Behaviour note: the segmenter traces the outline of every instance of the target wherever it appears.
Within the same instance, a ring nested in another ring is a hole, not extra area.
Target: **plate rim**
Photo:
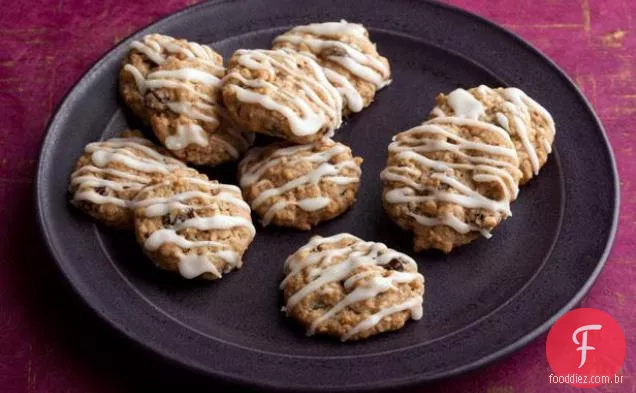
[[[371,385],[356,385],[317,387],[302,386],[303,391],[363,391],[405,388],[454,377],[484,367],[513,353],[524,347],[544,333],[564,314],[575,307],[589,291],[598,278],[605,265],[616,240],[620,209],[620,180],[615,155],[603,124],[589,101],[580,89],[562,68],[540,50],[516,33],[482,16],[454,5],[434,0],[416,0],[416,2],[458,13],[505,34],[509,38],[530,50],[551,68],[565,82],[583,104],[600,132],[609,161],[612,177],[614,197],[611,224],[604,249],[594,269],[581,287],[569,301],[546,321],[511,344],[477,360],[431,377],[414,376],[410,377],[401,377],[375,382]],[[150,354],[157,356],[174,366],[230,383],[246,386],[289,391],[300,388],[301,386],[272,382],[264,382],[217,370],[212,373],[158,348],[139,338],[115,321],[109,318],[97,304],[82,289],[75,281],[57,252],[57,248],[50,240],[51,236],[46,223],[42,193],[44,157],[53,141],[51,131],[53,126],[64,113],[64,108],[78,89],[121,47],[132,37],[144,31],[196,11],[200,8],[211,7],[226,3],[238,3],[246,0],[209,0],[184,7],[148,23],[120,40],[87,67],[66,92],[57,104],[52,115],[46,125],[39,151],[35,176],[33,193],[36,206],[36,220],[48,253],[55,263],[74,293],[81,299],[82,303],[121,336]]]

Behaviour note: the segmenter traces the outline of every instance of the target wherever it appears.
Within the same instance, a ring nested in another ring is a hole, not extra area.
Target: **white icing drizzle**
[[[420,169],[392,165],[383,170],[380,177],[385,182],[402,182],[402,187],[389,189],[384,195],[387,203],[406,203],[410,205],[430,201],[454,203],[463,207],[484,209],[499,213],[506,217],[511,215],[510,203],[518,194],[518,183],[510,172],[520,173],[517,167],[517,155],[509,136],[498,127],[475,120],[453,117],[435,119],[397,135],[389,146],[389,152],[394,153],[397,159],[414,161],[430,171],[429,177],[438,181],[454,192],[434,188],[414,181],[406,175],[410,174],[417,178],[421,176]],[[430,217],[410,212],[408,214],[421,225],[430,227],[445,225],[462,234],[478,230],[486,239],[490,237],[489,231],[461,220],[450,213],[441,217]],[[494,132],[505,137],[511,147],[492,146],[486,143],[470,141],[445,129],[447,123],[462,126],[479,127],[487,132]],[[472,179],[475,183],[486,182],[497,182],[505,193],[501,200],[493,200],[457,180],[453,175],[454,170],[472,170]],[[429,158],[423,153],[438,152],[451,152],[463,159],[464,163],[448,162]],[[477,151],[498,156],[502,158],[481,157],[472,153]],[[449,140],[439,140],[440,135]]]
[[[439,225],[445,225],[450,227],[459,233],[464,234],[474,231],[480,232],[485,238],[489,238],[493,236],[489,231],[482,229],[475,225],[466,223],[465,222],[450,214],[446,215],[441,218],[434,218],[409,212],[408,215],[414,218],[420,225],[432,227]]]
[[[165,88],[185,90],[196,98],[196,102],[191,102],[186,98],[176,101],[169,101],[164,103],[171,111],[184,116],[192,120],[210,124],[211,130],[219,125],[218,114],[219,109],[216,102],[215,94],[219,87],[221,80],[215,73],[224,73],[224,67],[216,62],[215,53],[211,48],[192,42],[178,41],[170,37],[157,35],[144,36],[144,42],[135,41],[130,46],[143,53],[151,60],[157,64],[163,64],[170,55],[180,54],[187,59],[196,59],[207,66],[211,66],[214,70],[210,72],[188,66],[176,69],[154,71],[145,76],[131,64],[125,64],[124,69],[132,74],[140,94],[144,95],[148,91]],[[211,142],[221,143],[234,158],[239,154],[231,144],[216,137],[209,135],[201,124],[193,123],[179,123],[176,130],[176,134],[170,135],[163,141],[167,148],[174,151],[183,149],[190,145],[195,145],[206,147]],[[198,86],[208,87],[208,91],[199,89]]]
[[[297,201],[293,201],[283,200],[277,202],[271,206],[263,216],[262,221],[262,225],[265,226],[269,225],[277,212],[291,205],[297,205],[301,209],[307,212],[312,212],[320,210],[326,207],[331,203],[331,199],[324,197],[317,197],[315,198],[308,198]]]
[[[164,103],[174,112],[178,113],[197,120],[218,124],[218,120],[213,116],[217,108],[213,94],[200,91],[196,87],[196,83],[215,88],[219,85],[220,79],[212,74],[190,68],[184,68],[175,70],[163,71],[157,71],[149,73],[145,79],[140,71],[132,65],[128,64],[123,68],[132,73],[134,77],[139,93],[144,94],[150,90],[165,88],[182,89],[186,90],[200,100],[200,102],[194,103],[179,101],[180,102],[169,101]],[[195,79],[187,79],[192,76]]]
[[[456,89],[447,96],[447,101],[449,105],[453,110],[453,116],[464,118],[474,119],[476,120],[485,115],[485,111],[482,103],[466,90],[462,89]]]
[[[165,146],[171,150],[179,150],[184,148],[191,144],[196,144],[204,147],[208,145],[208,138],[206,132],[200,125],[193,123],[177,124],[177,134],[168,136],[165,140]]]
[[[208,204],[200,205],[188,205],[184,203],[189,199],[196,198],[206,200],[211,204],[213,201],[209,193],[198,191],[188,191],[180,193],[169,198],[153,198],[136,202],[135,207],[145,207],[144,213],[146,217],[155,217],[164,215],[168,213],[172,210],[187,210],[189,209],[196,210],[208,208]],[[246,211],[250,211],[249,205],[242,199],[236,196],[236,190],[228,191],[224,189],[225,185],[219,185],[217,189],[222,190],[213,198],[217,200],[228,202]]]
[[[184,89],[191,93],[204,102],[209,104],[215,102],[214,95],[196,90],[195,83],[210,87],[217,87],[221,80],[214,75],[203,71],[198,71],[198,74],[192,73],[195,69],[189,68],[184,68],[164,71],[160,70],[149,73],[145,78],[138,69],[130,64],[126,64],[123,68],[133,74],[138,89],[142,95],[149,90],[164,88]],[[199,74],[205,74],[207,76],[202,78]],[[191,75],[196,79],[188,79]]]
[[[336,143],[327,150],[315,152],[309,152],[314,148],[314,144],[300,145],[276,149],[266,160],[258,160],[263,149],[252,149],[240,165],[246,169],[242,174],[239,181],[243,189],[259,182],[267,170],[279,164],[284,160],[286,166],[293,167],[307,161],[316,167],[311,172],[293,179],[278,187],[263,189],[254,199],[251,203],[252,209],[256,209],[271,198],[282,195],[298,187],[309,184],[318,184],[322,181],[330,182],[341,185],[359,182],[360,169],[353,158],[334,164],[328,162],[334,156],[350,151],[346,146]],[[265,226],[269,224],[277,212],[293,204],[306,212],[313,212],[324,208],[331,203],[331,199],[322,196],[314,198],[309,198],[296,201],[292,200],[281,200],[273,204],[263,216],[262,223]],[[354,171],[355,176],[345,176],[340,173],[347,167]]]
[[[90,143],[85,148],[85,152],[92,153],[92,159],[96,166],[103,167],[112,161],[116,161],[138,170],[144,172],[157,172],[168,173],[170,170],[187,167],[181,161],[165,155],[155,150],[153,144],[146,139],[138,137],[132,137],[128,138],[112,138],[106,141]],[[132,150],[138,150],[150,157],[143,157],[135,154]],[[137,164],[139,168],[135,167]]]
[[[513,122],[516,132],[520,139],[527,153],[535,175],[539,173],[540,165],[535,146],[530,140],[528,127],[530,126],[532,117],[531,111],[537,111],[548,123],[548,129],[552,140],[555,134],[555,126],[551,114],[544,108],[518,88],[504,88],[501,95],[507,100],[506,106],[513,115]],[[542,146],[548,154],[551,152],[551,145],[544,139],[541,140]]]
[[[499,112],[498,111],[495,115],[498,123],[501,127],[507,130],[511,129],[510,128],[508,119],[503,113]]]
[[[206,258],[195,254],[185,254],[187,255],[182,255],[178,263],[179,274],[186,279],[193,279],[205,273],[212,273],[215,277],[219,278],[222,276],[217,267]]]
[[[152,143],[144,138],[132,137],[128,138],[113,138],[106,141],[90,143],[85,148],[85,152],[91,154],[91,165],[85,165],[72,173],[70,186],[76,190],[73,197],[73,201],[89,201],[96,204],[104,204],[109,203],[120,207],[133,208],[131,201],[118,196],[104,196],[96,192],[94,188],[103,187],[119,193],[127,190],[138,191],[150,182],[151,178],[108,167],[111,163],[123,164],[131,170],[151,174],[155,173],[166,174],[178,168],[186,168],[185,164],[173,158],[165,156],[152,148]],[[105,179],[96,175],[110,176],[116,179]]]
[[[148,79],[151,80],[158,80],[158,81],[174,79],[174,80],[183,81],[195,82],[210,86],[218,86],[220,82],[219,78],[213,74],[202,71],[195,68],[190,68],[187,67],[173,70],[158,70],[150,73]]]
[[[142,41],[132,41],[131,48],[135,49],[147,56],[150,60],[159,65],[164,63],[169,56],[178,55],[187,59],[197,59],[212,67],[221,68],[217,62],[215,53],[210,47],[193,42],[182,40],[178,40],[172,37],[156,34],[151,34],[143,37]]]
[[[73,172],[72,177],[79,176],[87,172],[90,173],[97,173],[106,175],[110,175],[142,184],[150,183],[151,179],[147,177],[137,175],[122,171],[112,168],[101,168],[91,165],[85,165]]]
[[[540,164],[535,144],[530,139],[530,130],[532,119],[532,111],[539,113],[548,123],[549,141],[545,138],[537,138],[537,143],[549,154],[552,148],[549,140],[553,140],[555,133],[555,126],[551,115],[548,111],[518,88],[510,88],[494,89],[481,85],[474,90],[481,96],[500,95],[505,101],[502,108],[506,111],[498,111],[494,113],[496,123],[508,132],[517,135],[527,155],[535,175],[539,172]],[[475,95],[464,89],[456,89],[447,96],[447,102],[453,111],[452,116],[474,119],[485,120],[486,114],[483,105]],[[437,117],[448,116],[441,108],[436,107],[431,114]]]
[[[138,190],[143,188],[143,184],[138,183],[134,182],[124,182],[107,180],[102,178],[98,178],[89,174],[84,176],[79,176],[73,177],[71,181],[71,185],[81,185],[95,188],[96,187],[104,187],[109,188],[115,191],[121,192],[127,189],[134,190]]]
[[[342,98],[334,86],[330,83],[321,67],[309,56],[301,54],[295,54],[282,50],[237,50],[234,55],[238,57],[238,64],[251,70],[264,71],[273,77],[277,74],[285,74],[303,94],[292,94],[263,79],[248,79],[237,70],[232,71],[226,75],[225,80],[235,79],[239,83],[232,86],[236,93],[238,100],[247,103],[258,104],[267,109],[278,112],[288,120],[291,132],[298,136],[306,136],[315,134],[326,127],[328,131],[328,137],[341,124]],[[298,65],[303,61],[309,68],[309,74]],[[264,93],[256,92],[255,89],[265,89]]]
[[[343,97],[343,99],[349,109],[355,113],[360,112],[364,107],[364,99],[352,83],[344,76],[326,67],[324,69],[325,74],[330,82],[335,86],[338,91]]]
[[[167,174],[171,169],[175,169],[183,165],[167,164],[164,160],[166,157],[152,150],[151,151],[157,156],[150,158],[142,157],[127,149],[123,149],[119,147],[112,147],[108,141],[103,144],[89,144],[84,151],[92,153],[91,159],[94,164],[99,167],[103,167],[112,162],[116,162],[124,165],[132,169],[144,172],[157,172]],[[145,146],[138,146],[138,148]]]
[[[181,232],[189,228],[195,228],[202,231],[231,229],[239,227],[247,229],[252,237],[255,235],[255,229],[250,219],[244,217],[221,214],[217,214],[207,217],[200,217],[194,216],[177,223],[169,228],[164,228],[154,232],[144,241],[144,248],[149,251],[156,251],[166,244],[174,244],[183,249],[192,251],[180,252],[177,256],[179,260],[178,265],[180,274],[185,278],[190,279],[207,272],[211,273],[217,277],[222,276],[213,262],[217,257],[226,263],[225,271],[240,267],[242,263],[240,256],[225,244],[221,242],[201,240],[189,240]],[[207,191],[192,190],[183,192],[167,197],[158,197],[135,201],[135,208],[143,208],[142,214],[147,217],[157,217],[176,211],[195,211],[203,209],[212,209],[223,202],[229,203],[245,211],[250,212],[249,205],[242,199],[239,188],[235,186],[209,182],[202,179],[183,177],[182,180],[203,188]],[[215,249],[200,255],[195,251],[202,247],[211,247]],[[199,200],[198,204],[188,204],[188,201],[195,198]],[[147,189],[149,190],[163,185],[160,183]]]
[[[307,25],[298,26],[293,29],[293,31],[324,36],[333,36],[348,35],[355,36],[359,38],[365,38],[367,35],[367,31],[362,24],[349,23],[343,19],[338,22],[333,22],[315,23]]]
[[[338,40],[340,36],[350,36],[356,39],[368,39],[366,30],[362,25],[350,23],[344,20],[337,22],[319,23],[296,27],[275,39],[273,44],[287,43],[297,48],[301,45],[306,45],[314,56],[337,63],[353,75],[361,79],[374,84],[377,89],[381,89],[390,83],[390,67],[372,54],[364,53],[354,44]],[[352,112],[359,112],[362,108],[362,98],[360,94],[346,77],[325,67],[325,72],[329,81],[333,83],[345,99],[346,104]]]
[[[74,203],[80,201],[88,201],[95,204],[112,204],[124,208],[130,208],[130,202],[121,198],[113,196],[103,196],[94,191],[94,189],[88,189],[88,190],[77,192],[74,194],[72,202]]]
[[[320,325],[349,306],[375,297],[390,290],[398,290],[396,284],[418,281],[424,282],[424,277],[418,273],[415,261],[407,255],[388,248],[383,243],[366,242],[350,234],[344,233],[325,238],[316,236],[285,261],[285,269],[289,272],[279,287],[283,290],[291,279],[304,271],[309,273],[312,280],[305,286],[288,298],[285,309],[288,314],[301,301],[310,294],[320,290],[323,286],[332,282],[344,281],[344,287],[348,292],[346,296],[320,317],[313,321],[307,331],[307,335],[313,335]],[[377,325],[383,318],[404,310],[410,310],[412,319],[417,320],[422,317],[422,296],[417,294],[400,304],[386,307],[354,326],[342,336],[342,341],[346,341],[355,335]],[[414,271],[391,271],[386,277],[374,271],[353,272],[358,268],[366,266],[383,266],[396,259],[411,267]],[[337,248],[316,251],[320,245],[337,243],[343,240],[350,240],[351,244]]]

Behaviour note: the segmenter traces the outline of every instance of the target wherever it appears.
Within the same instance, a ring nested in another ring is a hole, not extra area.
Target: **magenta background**
[[[97,59],[122,38],[160,17],[193,3],[185,0],[141,1],[116,0],[105,2],[66,0],[42,2],[5,0],[0,15],[0,105],[2,117],[0,124],[0,393],[34,393],[183,391],[197,388],[196,378],[182,375],[156,362],[115,334],[88,311],[69,290],[46,253],[34,220],[32,187],[38,153],[46,123],[65,93]],[[621,179],[621,216],[617,238],[606,268],[584,301],[582,306],[598,308],[612,314],[623,328],[627,338],[628,352],[623,371],[625,384],[599,388],[594,391],[636,392],[635,366],[636,314],[634,303],[636,295],[636,196],[634,151],[636,139],[633,129],[636,119],[636,64],[633,59],[636,54],[636,0],[451,0],[452,4],[469,9],[511,29],[535,45],[559,64],[583,90],[603,121],[616,155]],[[508,358],[494,365],[454,380],[419,389],[423,392],[549,393],[579,390],[572,388],[548,384],[549,367],[545,357],[545,336]]]

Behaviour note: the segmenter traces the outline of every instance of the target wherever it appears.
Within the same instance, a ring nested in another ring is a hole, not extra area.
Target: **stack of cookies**
[[[99,221],[116,228],[134,229],[138,243],[156,265],[188,279],[198,277],[213,280],[242,266],[242,257],[257,233],[250,214],[254,210],[263,226],[272,225],[308,230],[347,211],[355,202],[360,185],[362,157],[355,157],[349,147],[331,139],[345,118],[370,106],[377,91],[391,83],[390,62],[379,54],[364,26],[343,21],[298,26],[275,38],[272,49],[237,49],[224,68],[223,57],[207,46],[154,33],[132,43],[119,74],[119,92],[126,105],[152,132],[162,147],[143,137],[139,131],[126,131],[116,138],[88,144],[70,178],[71,203]],[[492,89],[484,86],[440,95],[427,123],[396,135],[389,148],[387,168],[382,172],[384,209],[400,227],[415,232],[415,251],[436,248],[446,252],[481,235],[489,237],[492,229],[510,215],[510,202],[517,197],[519,185],[529,181],[546,161],[554,138],[554,124],[548,112],[518,89]],[[282,289],[286,313],[306,327],[308,334],[321,333],[353,341],[402,327],[407,320],[421,318],[424,280],[412,258],[380,243],[368,242],[346,233],[325,238],[316,236],[285,261]],[[213,166],[238,161],[238,185],[220,184],[186,164]],[[268,135],[267,142],[253,148],[257,134]]]
[[[511,215],[510,203],[518,197],[519,185],[525,184],[538,174],[551,152],[555,134],[555,124],[549,112],[518,88],[490,88],[484,85],[467,90],[457,89],[447,95],[440,93],[429,120],[419,126],[396,135],[390,145],[387,166],[381,175],[384,187],[383,204],[390,217],[402,228],[414,232],[414,251],[436,248],[448,254],[454,247],[468,243],[481,236],[490,238],[493,229]]]
[[[330,139],[342,122],[342,117],[361,110],[372,102],[376,92],[390,82],[390,68],[387,59],[379,55],[366,30],[362,25],[341,21],[296,27],[274,39],[273,50],[237,50],[231,58],[221,90],[228,117],[243,128],[252,132],[265,134],[286,140],[266,147],[251,150],[239,166],[239,181],[245,197],[262,220],[263,225],[271,224],[307,230],[319,223],[336,217],[353,205],[359,187],[361,158],[352,156],[350,148]]]
[[[243,200],[240,189],[233,185],[225,185],[209,179],[170,155],[165,149],[157,146],[137,132],[126,131],[119,137],[88,144],[83,155],[79,159],[70,180],[71,203],[105,224],[122,229],[134,229],[139,243],[147,254],[159,267],[180,273],[185,278],[202,277],[208,279],[216,279],[233,269],[241,267],[243,254],[254,238],[255,229],[252,223],[249,205]]]
[[[390,83],[391,72],[387,59],[379,55],[364,26],[343,21],[299,26],[275,38],[272,50],[237,50],[224,69],[222,57],[207,46],[154,33],[132,43],[119,74],[119,93],[131,111],[153,131],[162,148],[135,131],[125,131],[120,137],[89,144],[71,176],[72,203],[105,224],[119,228],[133,228],[143,250],[159,267],[179,273],[186,278],[216,279],[242,264],[241,257],[256,235],[250,212],[254,210],[263,224],[307,230],[346,211],[354,204],[360,184],[362,158],[354,157],[349,147],[330,139],[346,117],[370,105],[377,91]],[[401,327],[409,318],[420,319],[424,280],[413,259],[380,243],[366,242],[346,233],[327,238],[314,237],[285,262],[286,277],[282,284],[287,313],[307,327],[309,333],[333,334],[344,340],[354,340]],[[242,158],[238,166],[238,187],[214,182],[185,164],[215,166]],[[248,151],[258,133],[281,139]]]

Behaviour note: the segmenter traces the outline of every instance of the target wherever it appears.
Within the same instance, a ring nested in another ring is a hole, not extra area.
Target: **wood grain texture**
[[[32,196],[32,181],[44,128],[53,110],[76,80],[115,43],[144,25],[192,3],[184,0],[91,2],[87,0],[60,0],[56,2],[15,1],[3,8],[0,17],[0,33],[4,38],[0,51],[0,102],[3,118],[0,128],[0,329],[0,390],[7,393],[90,392],[94,393],[196,390],[200,385],[194,377],[157,363],[115,334],[86,310],[65,285],[46,253],[35,224]],[[618,235],[608,264],[582,306],[599,308],[613,315],[623,328],[628,341],[628,355],[623,371],[624,385],[607,386],[589,391],[636,392],[636,315],[634,306],[636,297],[636,162],[634,155],[636,136],[632,130],[636,121],[636,28],[632,19],[636,17],[636,2],[630,0],[453,0],[448,2],[484,16],[515,31],[556,61],[583,90],[602,119],[615,152],[621,178],[621,213]],[[549,367],[545,357],[545,338],[541,338],[502,362],[465,376],[421,389],[428,392],[545,393],[575,391],[567,387],[548,384]]]

